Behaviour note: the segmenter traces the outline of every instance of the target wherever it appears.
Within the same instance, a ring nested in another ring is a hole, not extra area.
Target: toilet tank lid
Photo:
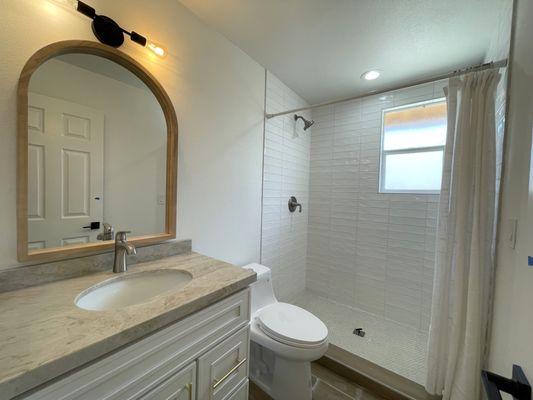
[[[246,265],[242,268],[254,270],[253,271],[257,273],[257,277],[258,281],[261,276],[270,275],[270,268],[267,267],[263,265],[256,263],[252,263],[247,265]]]

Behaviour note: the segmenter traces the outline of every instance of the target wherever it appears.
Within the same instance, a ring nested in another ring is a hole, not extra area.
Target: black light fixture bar
[[[77,3],[77,11],[92,19],[96,16],[96,11],[94,8],[83,2],[78,0]]]
[[[131,40],[143,46],[146,46],[147,40],[144,36],[141,35],[134,31],[133,31],[130,33],[125,32],[130,35]]]
[[[124,35],[128,35],[132,41],[144,47],[146,47],[159,57],[164,57],[166,53],[165,49],[160,45],[154,42],[148,40],[148,38],[134,31],[127,31],[112,19],[104,15],[99,15],[93,7],[82,1],[78,0],[49,0],[53,2],[64,6],[69,5],[75,8],[79,12],[92,20],[92,30],[98,40],[107,45],[117,48],[123,44],[124,40]]]

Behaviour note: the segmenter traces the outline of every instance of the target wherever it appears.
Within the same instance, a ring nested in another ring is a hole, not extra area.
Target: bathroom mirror
[[[130,231],[129,240],[138,245],[154,243],[175,237],[176,215],[177,121],[170,99],[156,79],[136,61],[120,51],[94,42],[66,41],[47,46],[32,56],[21,73],[18,91],[18,255],[20,260],[55,259],[70,255],[84,255],[114,246],[114,231]]]

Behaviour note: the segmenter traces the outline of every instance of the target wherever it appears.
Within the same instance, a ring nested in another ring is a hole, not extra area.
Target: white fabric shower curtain
[[[450,79],[446,92],[448,112],[447,142],[445,152],[437,231],[436,260],[428,354],[428,370],[426,388],[430,394],[442,395],[444,400],[475,400],[480,398],[480,373],[484,360],[490,296],[493,275],[496,204],[496,167],[495,93],[499,77],[498,70],[488,70]]]

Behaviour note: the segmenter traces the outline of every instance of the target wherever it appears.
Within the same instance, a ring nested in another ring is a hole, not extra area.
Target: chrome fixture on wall
[[[299,211],[301,214],[302,210],[302,205],[299,203],[298,202],[295,196],[291,196],[288,202],[288,208],[291,213],[292,213],[297,209],[295,208],[299,208]]]
[[[300,115],[295,114],[294,116],[294,120],[296,121],[301,118],[304,123],[304,131],[305,131],[311,127],[314,123],[314,121],[312,120],[308,120],[302,116]]]
[[[124,42],[124,34],[130,36],[131,40],[144,47],[146,47],[159,57],[164,57],[166,53],[165,49],[160,45],[148,39],[144,36],[134,31],[129,32],[122,28],[112,19],[106,16],[97,14],[95,9],[82,1],[76,0],[48,0],[61,6],[71,7],[80,13],[92,19],[92,30],[97,39],[102,43],[116,48],[120,47]]]

